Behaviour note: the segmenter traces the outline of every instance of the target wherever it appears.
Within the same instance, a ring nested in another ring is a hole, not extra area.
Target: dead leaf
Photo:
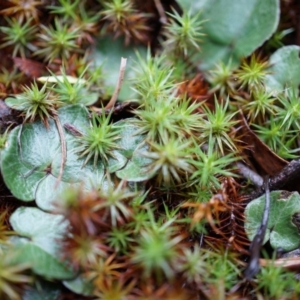
[[[41,63],[33,60],[16,57],[12,58],[15,65],[15,66],[19,68],[24,74],[32,79],[34,79],[42,76],[42,75],[45,71],[46,70],[44,64]]]
[[[182,82],[179,86],[177,91],[178,95],[182,95],[186,94],[188,99],[189,98],[195,101],[200,102],[209,98],[208,91],[208,83],[203,79],[205,78],[201,75],[203,74],[198,73],[193,79]]]

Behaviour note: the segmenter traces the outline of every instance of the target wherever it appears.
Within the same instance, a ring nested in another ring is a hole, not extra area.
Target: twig
[[[122,57],[121,60],[120,66],[119,75],[116,87],[112,96],[110,100],[104,108],[105,109],[111,109],[115,104],[117,100],[121,87],[122,83],[124,79],[126,65],[127,63],[127,59]],[[92,110],[97,112],[97,113],[101,114],[103,109],[101,108],[99,108],[93,107]]]
[[[245,278],[249,280],[251,279],[258,273],[260,266],[259,257],[260,259],[260,251],[263,244],[264,239],[267,227],[269,217],[270,205],[270,196],[269,183],[269,179],[267,179],[264,184],[265,188],[265,195],[266,193],[265,200],[265,207],[264,209],[262,221],[258,230],[251,244],[250,249],[250,260],[244,272],[244,274]]]
[[[167,24],[167,15],[166,17],[165,11],[162,5],[160,0],[154,0],[155,5],[157,10],[160,17],[159,21],[163,24]]]
[[[64,134],[63,128],[58,117],[56,116],[54,119],[60,137],[61,147],[62,156],[60,168],[59,174],[56,181],[55,186],[56,189],[57,187],[60,182],[61,181],[64,169],[64,166],[66,162],[66,155],[67,157],[66,148],[66,142]]]
[[[63,126],[69,133],[76,137],[80,137],[84,135],[76,128],[76,127],[71,124],[67,123],[66,122]]]
[[[300,175],[300,159],[298,159],[292,161],[277,174],[277,175],[270,177],[269,183],[269,187],[270,191],[282,188],[283,186],[294,179],[298,176]],[[252,192],[247,198],[247,202],[249,202],[252,200],[257,198],[262,195],[265,191],[264,186],[262,186]]]
[[[297,257],[287,257],[274,260],[266,259],[260,259],[260,265],[262,266],[266,266],[271,263],[275,265],[276,266],[285,268],[294,270],[293,269],[298,271],[300,266],[300,260],[299,256]]]
[[[120,66],[119,75],[116,87],[114,92],[109,102],[105,107],[105,109],[111,109],[115,104],[117,100],[117,98],[119,94],[124,77],[126,65],[127,63],[127,59],[122,57],[121,60]]]
[[[258,174],[252,170],[244,164],[240,162],[237,162],[236,165],[238,169],[238,172],[244,177],[248,180],[249,180],[255,185],[259,187],[263,186],[263,178]]]

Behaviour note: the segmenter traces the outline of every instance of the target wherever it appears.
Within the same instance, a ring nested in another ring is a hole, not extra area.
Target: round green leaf
[[[50,120],[50,126],[48,130],[40,121],[35,123],[17,127],[9,134],[6,147],[1,154],[1,167],[3,178],[7,186],[11,191],[14,196],[21,200],[30,201],[35,198],[35,192],[41,179],[47,176],[47,169],[56,157],[60,157],[60,145],[58,137],[55,131],[54,122]]]
[[[87,280],[87,278],[79,274],[76,278],[71,280],[67,280],[63,281],[63,284],[70,290],[78,294],[86,296],[91,296],[93,295],[94,287],[91,281]]]
[[[132,157],[130,158],[129,159],[125,167],[122,169],[116,172],[117,177],[118,177],[125,180],[134,182],[138,182],[150,179],[152,176],[153,178],[154,173],[149,171],[149,167],[148,167],[152,160],[142,155],[142,152],[146,152],[149,148],[150,147],[146,144],[145,144],[141,146],[143,147],[138,148],[132,153]]]
[[[176,0],[176,1],[180,6],[183,10],[189,11],[196,12],[202,9],[205,4],[211,0]]]
[[[27,101],[23,99],[19,99],[15,97],[9,97],[5,99],[5,101],[6,105],[17,110],[22,110],[20,111],[27,109],[27,105],[28,103]]]
[[[83,163],[84,159],[79,159],[77,154],[73,151],[76,146],[76,138],[65,130],[63,129],[64,138],[66,143],[66,160],[61,180],[58,184],[57,179],[60,173],[62,156],[61,153],[61,141],[57,126],[53,120],[49,120],[49,128],[46,128],[42,122],[38,121],[15,128],[9,135],[5,149],[1,153],[1,168],[4,180],[7,186],[15,197],[25,201],[30,201],[36,199],[37,204],[42,208],[46,210],[53,208],[53,202],[57,199],[64,189],[72,185],[83,183],[87,186],[95,185],[95,178],[100,179],[104,176],[104,166],[100,161],[96,167],[87,164],[84,168]],[[58,112],[58,117],[62,127],[66,124],[70,124],[76,127],[79,131],[84,132],[90,125],[88,116],[88,112],[84,106],[78,105],[62,107]],[[126,163],[124,158],[120,168]],[[94,173],[99,174],[95,177]]]
[[[115,169],[117,177],[129,181],[138,182],[146,180],[150,178],[152,174],[149,173],[147,167],[151,160],[142,156],[140,151],[145,151],[149,148],[145,143],[145,135],[137,134],[139,127],[135,123],[135,118],[128,118],[128,119],[120,121],[116,123],[121,127],[120,135],[120,139],[118,142],[120,149],[116,150],[118,152],[126,159],[124,165],[117,169]]]
[[[271,66],[270,69],[270,73],[266,77],[265,83],[266,87],[276,95],[277,93],[282,91],[286,88],[294,88],[298,89],[300,82],[300,60],[299,55],[300,51],[300,47],[294,45],[292,46],[286,46],[279,49],[274,53],[270,56],[269,62]]]
[[[89,106],[93,104],[98,101],[98,99],[100,95],[100,93],[92,92],[87,89],[88,88],[82,87],[80,91],[80,95],[78,97],[82,96],[81,97],[80,101],[77,103],[82,104],[86,106]]]
[[[131,67],[133,61],[136,57],[135,51],[139,52],[141,56],[146,55],[146,48],[141,46],[133,48],[132,46],[128,47],[125,47],[123,38],[114,39],[108,35],[97,40],[97,45],[94,51],[91,56],[92,60],[94,61],[96,66],[103,66],[104,79],[105,87],[108,88],[108,94],[112,95],[118,82],[121,58],[127,58],[127,62],[125,72],[124,80],[122,84],[120,92],[118,96],[118,100],[126,100],[134,97],[134,92],[131,87],[133,83],[129,80],[134,77],[134,72]]]
[[[211,69],[216,64],[222,60],[225,64],[231,59],[233,65],[239,63],[240,59],[249,55],[266,41],[275,31],[277,27],[279,19],[279,0],[241,0],[237,1],[225,0],[211,0],[201,4],[201,9],[203,9],[202,18],[207,21],[203,24],[203,33],[206,35],[202,37],[201,50],[195,59],[201,59],[200,68],[204,70]],[[193,10],[193,13],[197,13],[198,11]]]
[[[65,191],[65,190],[71,188],[69,187],[73,187],[75,188],[81,185],[80,181],[76,183],[72,183],[61,181],[57,186],[57,178],[53,176],[50,174],[42,179],[37,187],[35,196],[36,198],[36,203],[38,207],[46,211],[51,211],[55,209],[55,202],[58,202],[61,198]]]
[[[57,300],[61,294],[61,288],[59,284],[45,281],[40,279],[36,279],[34,285],[25,288],[25,290],[22,296],[22,300]]]
[[[35,207],[20,207],[10,216],[10,222],[13,228],[20,236],[25,237],[14,242],[18,248],[20,254],[17,256],[16,260],[21,263],[30,263],[31,267],[35,273],[43,276],[47,278],[64,279],[69,279],[75,277],[76,273],[61,258],[61,253],[59,241],[67,231],[68,224],[61,215],[56,215],[44,212]]]
[[[31,265],[31,269],[37,274],[43,276],[48,279],[68,279],[72,278],[77,275],[73,270],[68,267],[65,263],[61,261],[56,257],[48,253],[42,249],[38,246],[32,243],[27,243],[21,246],[18,246],[18,250],[20,251],[20,255],[17,256],[16,261],[21,264],[22,263],[28,263]]]
[[[32,207],[20,207],[12,214],[10,218],[10,222],[14,230],[21,236],[29,238],[31,242],[37,245],[49,253],[53,255],[57,253],[57,240],[63,236],[66,231],[68,224],[61,215],[56,215],[49,213],[44,212],[38,208]]]
[[[274,249],[281,248],[286,251],[290,251],[300,246],[300,235],[297,227],[292,221],[292,216],[296,213],[300,212],[300,197],[297,191],[292,193],[284,191],[273,191],[270,195],[271,204],[266,234],[264,242],[270,240],[270,244]],[[261,196],[248,204],[245,210],[245,230],[250,240],[252,240],[261,224],[263,212],[265,204],[265,196]]]
[[[120,149],[121,150],[118,150],[122,155],[128,159],[132,157],[134,151],[144,142],[145,136],[137,133],[139,129],[139,127],[135,125],[136,118],[129,118],[125,120],[122,120],[116,123],[117,124],[121,127],[120,136],[121,137],[119,141],[118,142]]]
[[[6,147],[1,154],[1,167],[4,181],[15,197],[25,201],[36,200],[37,205],[44,210],[50,211],[54,209],[55,202],[59,201],[62,195],[67,188],[82,185],[84,189],[89,190],[93,188],[101,189],[103,182],[103,178],[106,171],[102,162],[100,160],[95,167],[91,161],[84,165],[84,157],[79,159],[78,155],[75,150],[78,145],[78,137],[72,135],[69,131],[62,129],[64,138],[66,145],[66,158],[61,180],[58,183],[58,179],[61,169],[61,162],[62,158],[61,141],[57,125],[53,120],[49,120],[49,128],[46,128],[43,123],[39,121],[21,126],[14,129],[9,135]],[[134,123],[134,119],[132,118],[117,122],[120,127],[120,138],[117,142],[119,148],[113,151],[113,158],[109,159],[108,171],[112,173],[123,169],[119,176],[128,180],[139,181],[149,178],[149,174],[145,170],[145,164],[149,162],[138,155],[135,150],[139,147],[144,140],[144,136],[135,134],[139,129]],[[91,126],[87,110],[84,106],[78,105],[62,107],[58,112],[58,117],[61,127],[71,125],[84,135],[87,129]]]

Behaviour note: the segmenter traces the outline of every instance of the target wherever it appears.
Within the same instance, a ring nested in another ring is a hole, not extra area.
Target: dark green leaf
[[[269,60],[270,66],[270,73],[266,77],[265,83],[267,88],[275,95],[279,92],[281,92],[286,88],[294,88],[298,89],[300,82],[300,60],[299,55],[300,51],[300,47],[294,45],[292,46],[286,46],[281,48],[271,55]]]
[[[10,222],[13,228],[22,238],[12,240],[18,249],[20,254],[15,259],[20,263],[30,263],[31,267],[35,273],[47,277],[45,278],[66,279],[72,278],[77,274],[66,264],[61,255],[61,251],[59,241],[67,231],[68,224],[61,215],[56,215],[44,212],[35,207],[20,207],[10,216]]]
[[[103,73],[105,74],[104,79],[105,87],[108,88],[108,94],[112,95],[114,91],[118,81],[121,58],[127,58],[127,62],[125,75],[118,98],[121,101],[133,98],[134,93],[131,87],[132,83],[129,79],[133,77],[133,72],[131,68],[132,62],[136,60],[136,56],[135,51],[139,51],[140,55],[142,56],[146,54],[146,48],[141,46],[136,48],[124,46],[124,40],[120,38],[116,39],[111,39],[113,38],[108,36],[98,40],[96,49],[92,55],[93,60],[97,66],[103,65]]]
[[[58,186],[57,179],[60,173],[61,163],[61,141],[58,132],[57,126],[53,120],[49,120],[49,128],[46,128],[42,122],[38,121],[15,128],[9,135],[6,147],[1,154],[1,168],[4,180],[7,186],[16,198],[26,201],[30,201],[36,199],[37,204],[43,209],[48,210],[53,208],[53,201],[58,199],[63,190],[71,185],[77,185],[84,182],[86,186],[97,185],[94,178],[101,179],[104,174],[104,168],[100,161],[96,168],[89,165],[83,167],[83,159],[78,159],[78,155],[73,150],[76,146],[76,138],[64,130],[64,137],[66,142],[67,152],[62,180]],[[83,106],[77,105],[62,107],[57,113],[62,127],[66,123],[71,124],[77,128],[83,133],[89,125],[88,112]],[[99,174],[94,177],[94,173]]]
[[[22,296],[22,300],[57,300],[61,294],[61,288],[58,284],[41,280],[36,279],[34,285],[25,288],[25,290]]]
[[[14,196],[25,201],[30,201],[35,199],[38,206],[45,210],[53,210],[54,206],[54,202],[61,198],[64,191],[71,186],[76,187],[83,184],[83,188],[87,190],[94,188],[101,188],[105,171],[104,166],[100,160],[95,167],[90,161],[84,167],[83,163],[85,158],[78,159],[78,155],[74,150],[76,147],[78,138],[66,130],[63,130],[66,143],[67,152],[62,179],[58,184],[57,180],[60,172],[62,155],[61,154],[61,140],[58,131],[57,125],[53,120],[49,120],[49,128],[46,128],[42,122],[38,121],[15,128],[9,135],[6,148],[1,152],[1,165],[3,177],[6,184]],[[134,119],[127,119],[116,123],[121,127],[120,134],[120,138],[118,142],[119,149],[113,151],[113,158],[109,159],[108,171],[112,173],[122,169],[118,176],[127,180],[138,181],[144,180],[149,178],[149,174],[145,170],[145,165],[149,160],[142,158],[136,150],[144,140],[144,135],[136,135],[138,128],[134,123]],[[76,105],[62,107],[58,112],[58,117],[62,127],[66,124],[70,124],[75,127],[78,131],[84,134],[90,125],[88,113],[84,106]]]
[[[116,172],[116,175],[121,179],[123,179],[128,181],[137,182],[144,181],[150,179],[154,174],[150,171],[148,166],[152,161],[152,160],[142,155],[142,151],[143,153],[149,149],[148,145],[144,144],[143,147],[138,148],[132,153],[132,157],[128,160],[128,162],[124,168]]]
[[[264,242],[270,240],[271,246],[275,249],[281,248],[286,251],[292,250],[300,246],[300,235],[297,227],[292,221],[293,214],[300,212],[300,197],[297,191],[292,193],[284,191],[274,191],[270,193],[271,199],[269,218],[267,229]],[[261,196],[248,204],[245,210],[245,219],[246,217],[245,228],[246,232],[250,240],[253,239],[261,223],[263,211],[265,203],[265,196]]]
[[[202,39],[202,43],[200,44],[201,50],[196,57],[197,60],[201,60],[200,66],[202,70],[207,70],[211,68],[220,61],[227,63],[231,59],[233,65],[238,65],[240,59],[249,55],[266,41],[275,31],[277,27],[279,19],[279,0],[266,0],[262,1],[256,0],[241,0],[237,1],[223,0],[198,1],[188,4],[183,0],[178,0],[183,3],[183,7],[191,6],[192,13],[198,13],[199,9],[203,9],[202,18],[207,21],[203,24],[203,32],[205,35]]]

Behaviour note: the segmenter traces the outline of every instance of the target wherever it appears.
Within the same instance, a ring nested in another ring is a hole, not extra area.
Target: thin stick
[[[58,117],[56,116],[54,119],[60,137],[61,147],[62,156],[60,168],[59,174],[56,181],[55,186],[56,189],[62,178],[63,173],[66,160],[67,153],[66,152],[66,142],[64,134],[63,128]]]
[[[274,264],[275,266],[287,268],[291,269],[295,269],[299,270],[300,264],[300,258],[298,257],[287,257],[283,258],[280,258],[275,260],[267,259],[260,259],[260,265],[262,266],[266,266],[269,264]]]
[[[282,188],[284,185],[293,180],[299,176],[300,176],[300,159],[298,159],[292,161],[280,171],[277,175],[270,177],[269,184],[270,191]],[[265,191],[264,186],[261,186],[250,194],[246,202],[250,202],[252,200],[257,198],[262,195]]]
[[[115,104],[117,100],[121,87],[122,83],[124,79],[126,65],[127,63],[127,59],[122,57],[121,60],[120,66],[119,75],[116,87],[112,96],[110,100],[104,109],[111,109]],[[96,112],[101,114],[102,112],[102,108],[97,108],[93,107],[92,110]]]
[[[109,102],[105,107],[105,109],[109,109],[113,107],[114,107],[115,104],[117,100],[117,98],[119,94],[124,77],[125,73],[126,63],[127,65],[127,59],[122,57],[121,60],[119,74],[119,76],[115,90]]]
[[[253,278],[258,272],[260,268],[260,260],[259,262],[260,255],[260,251],[263,244],[264,239],[267,227],[269,217],[270,205],[270,196],[269,183],[269,179],[265,179],[265,206],[261,223],[253,240],[250,247],[250,260],[244,273],[245,278],[249,280]]]
[[[167,15],[166,17],[165,11],[162,5],[160,0],[154,0],[155,5],[160,17],[159,21],[163,24],[167,24]]]
[[[255,185],[258,187],[264,186],[263,185],[263,178],[258,174],[252,170],[244,164],[240,162],[237,162],[236,165],[238,167],[238,171],[242,176],[248,180],[249,180]]]

